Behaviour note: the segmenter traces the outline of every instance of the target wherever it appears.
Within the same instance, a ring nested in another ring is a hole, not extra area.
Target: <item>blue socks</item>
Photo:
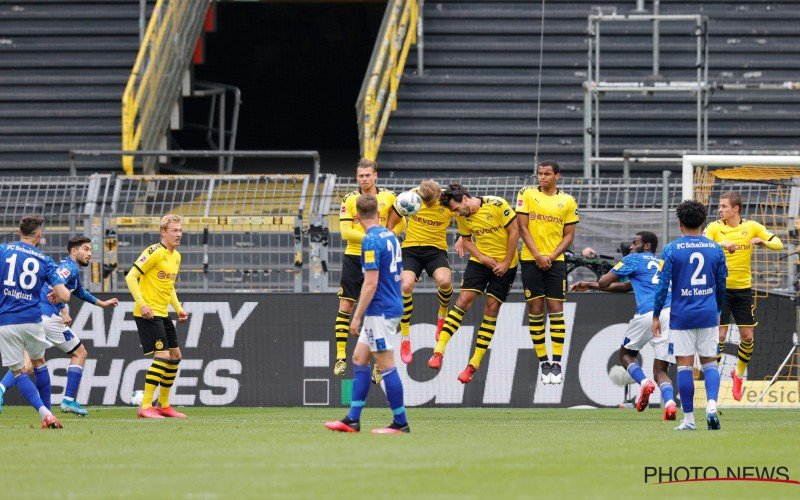
[[[394,422],[400,425],[407,425],[406,413],[403,401],[403,391],[402,382],[395,367],[390,369],[382,372],[384,385],[386,392],[388,402],[393,414]]]
[[[719,370],[715,362],[711,362],[703,365],[704,379],[707,396],[707,399],[716,401],[718,398],[720,383],[720,377]]]
[[[674,400],[674,391],[673,387],[671,383],[665,382],[659,386],[661,392],[662,400],[662,404],[665,404],[671,400]]]
[[[643,371],[640,366],[636,363],[631,363],[627,368],[627,370],[630,375],[637,383],[641,385],[642,381],[646,379],[646,377]]]
[[[46,364],[34,368],[34,374],[36,378],[36,387],[39,393],[40,398],[49,411],[51,408],[51,382],[49,372]]]
[[[0,383],[4,388],[4,392],[13,387],[16,383],[16,381],[12,371],[8,370]]]
[[[403,425],[407,424],[406,412],[403,401],[403,391],[402,382],[395,367],[381,372],[388,402],[393,414],[393,420],[396,424]],[[371,384],[370,378],[371,374],[371,369],[369,365],[354,365],[354,374],[350,409],[347,415],[348,420],[359,421]]]
[[[695,391],[694,386],[693,375],[691,366],[678,366],[677,377],[679,393],[681,397],[681,403],[684,414],[693,413],[693,400]]]
[[[75,399],[82,376],[83,370],[83,366],[73,365],[69,365],[67,373],[67,382],[65,391],[64,400],[71,401]]]
[[[371,370],[369,365],[360,365],[354,364],[354,373],[351,400],[351,406],[347,416],[349,420],[359,421],[363,407],[364,407],[371,383],[370,378]]]
[[[42,417],[43,415],[42,408],[46,408],[42,400],[36,387],[33,383],[28,375],[23,372],[16,377],[16,383],[20,391],[25,398]],[[49,410],[45,410],[44,415],[50,413]]]

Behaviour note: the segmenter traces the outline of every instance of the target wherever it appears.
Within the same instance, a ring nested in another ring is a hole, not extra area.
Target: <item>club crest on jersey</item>
[[[59,268],[57,272],[58,275],[64,279],[67,279],[70,275],[71,274],[69,269],[65,268]]]

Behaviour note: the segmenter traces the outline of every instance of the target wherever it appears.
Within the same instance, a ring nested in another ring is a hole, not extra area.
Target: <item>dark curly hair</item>
[[[457,203],[461,203],[465,197],[470,197],[469,193],[465,187],[458,183],[454,183],[448,185],[443,191],[439,201],[442,206],[449,208],[451,200],[455,200]]]
[[[640,237],[643,245],[650,243],[651,247],[650,251],[654,253],[656,252],[658,245],[658,239],[656,235],[652,232],[648,231],[640,231],[635,234]]]
[[[700,202],[693,200],[685,200],[679,204],[676,209],[677,218],[683,226],[689,229],[695,229],[700,227],[705,223],[707,216],[707,211],[705,206]]]

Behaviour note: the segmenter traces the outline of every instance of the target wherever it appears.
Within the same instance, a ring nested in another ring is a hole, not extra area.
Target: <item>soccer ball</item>
[[[610,369],[609,374],[609,378],[614,384],[619,386],[623,386],[634,383],[634,380],[629,374],[625,368],[619,365],[615,365]]]
[[[144,396],[144,391],[142,390],[135,390],[131,396],[130,400],[130,404],[133,406],[141,406]]]
[[[422,199],[416,192],[410,191],[406,191],[397,196],[394,206],[398,213],[402,216],[406,217],[415,215],[421,209]]]

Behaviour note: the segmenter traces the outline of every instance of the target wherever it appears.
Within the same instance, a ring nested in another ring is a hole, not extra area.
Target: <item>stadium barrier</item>
[[[338,302],[331,294],[242,294],[230,295],[187,293],[179,295],[191,319],[176,326],[183,356],[171,401],[176,405],[237,406],[328,406],[340,408],[348,405],[352,380],[331,375],[336,352],[332,329]],[[633,295],[588,293],[569,294],[566,305],[567,334],[564,351],[565,384],[558,386],[542,385],[527,327],[527,311],[521,295],[515,293],[501,309],[497,331],[483,364],[470,385],[458,383],[457,375],[465,367],[474,343],[474,332],[480,324],[483,300],[479,299],[448,346],[442,371],[434,372],[425,365],[433,349],[437,298],[429,293],[416,297],[411,336],[415,359],[409,366],[402,363],[396,350],[398,370],[404,383],[406,406],[450,406],[571,407],[581,405],[608,407],[623,403],[624,388],[613,384],[607,373],[617,363],[617,351],[634,308]],[[149,360],[142,355],[132,315],[133,304],[128,296],[118,295],[122,303],[114,310],[105,310],[73,300],[73,329],[90,352],[77,400],[93,405],[127,405],[133,390],[142,388]],[[757,339],[770,339],[771,344],[756,343],[756,354],[749,366],[748,382],[769,380],[791,345],[791,333],[795,324],[795,310],[790,299],[771,295],[759,303]],[[48,363],[52,374],[53,404],[60,404],[69,358],[51,348]],[[644,371],[651,376],[653,350],[647,346],[642,352]],[[381,390],[371,390],[369,406],[385,406]],[[16,390],[6,399],[11,404],[23,404]],[[355,345],[355,338],[350,338],[349,353]],[[658,390],[650,400],[659,403]],[[771,406],[768,398],[760,406]]]

